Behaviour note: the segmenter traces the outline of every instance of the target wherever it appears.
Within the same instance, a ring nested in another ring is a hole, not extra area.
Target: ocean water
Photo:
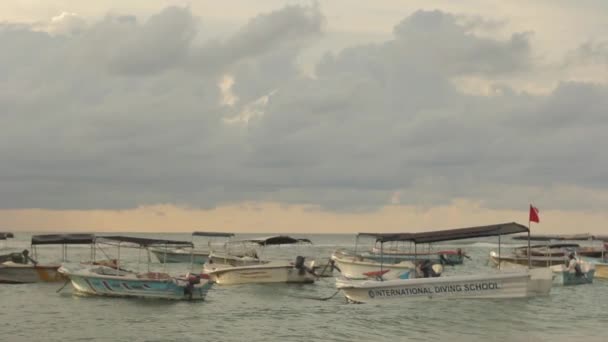
[[[14,285],[0,284],[0,341],[313,341],[575,341],[608,341],[608,281],[596,279],[593,284],[569,287],[553,286],[551,296],[517,300],[436,300],[404,302],[398,305],[348,304],[341,293],[326,301],[303,299],[297,296],[326,297],[335,292],[334,278],[323,278],[315,284],[293,285],[288,284],[216,286],[210,291],[205,302],[195,302],[97,297],[74,294],[69,285],[57,293],[63,283]],[[314,247],[286,248],[268,248],[264,257],[292,259],[297,255],[326,258],[338,247],[354,247],[354,235],[301,235],[313,241]],[[457,242],[439,248],[462,247],[472,257],[463,266],[447,267],[444,274],[495,272],[487,263],[489,251],[496,248],[497,239],[485,239],[474,242]],[[29,247],[30,235],[17,233],[15,239],[0,243],[0,253]],[[60,258],[60,248],[50,246],[38,249],[38,261],[52,261]],[[90,256],[88,246],[69,247],[68,256],[71,261],[85,260]],[[138,258],[145,261],[148,256],[122,248],[121,255],[131,268],[136,268]],[[190,240],[189,234],[127,234],[131,236],[157,237]],[[171,264],[167,271],[177,274],[188,271],[189,265]],[[160,270],[164,267],[153,259],[152,268]],[[503,237],[503,249],[513,242]],[[115,257],[116,251],[106,247],[105,251]]]

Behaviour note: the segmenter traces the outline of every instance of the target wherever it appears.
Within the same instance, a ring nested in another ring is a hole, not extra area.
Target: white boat
[[[234,266],[234,261],[242,260],[244,257],[234,257],[229,259],[230,253],[224,255],[225,260],[231,260],[233,263],[206,263],[204,266],[204,273],[208,275],[212,281],[222,284],[272,283],[313,283],[316,277],[311,269],[305,265],[305,258],[301,256],[297,256],[294,263],[286,261],[269,261],[257,259],[254,264],[240,265]],[[254,244],[260,247],[265,247],[281,245],[291,245],[303,243],[312,243],[307,239],[297,239],[287,236],[273,236],[271,237],[236,241],[232,244]]]
[[[332,254],[331,258],[336,264],[338,269],[343,277],[351,279],[369,279],[369,274],[381,270],[385,270],[384,277],[386,279],[408,278],[410,273],[415,267],[414,263],[408,260],[397,263],[385,263],[370,259],[365,258],[360,255],[353,254],[345,250],[337,250]]]
[[[337,288],[341,290],[349,301],[362,303],[371,302],[399,302],[406,300],[428,298],[520,298],[541,295],[548,295],[552,286],[553,276],[551,270],[546,268],[529,269],[481,275],[463,275],[420,278],[419,272],[411,272],[411,279],[402,279],[384,280],[380,274],[379,280],[365,280],[361,281],[343,278],[338,279],[336,283]],[[390,241],[410,241],[416,244],[421,243],[430,243],[480,237],[497,236],[529,231],[528,227],[515,223],[507,223],[485,226],[418,233],[390,234],[374,234],[378,242],[382,243]]]
[[[208,243],[208,248],[206,249],[173,248],[169,249],[158,248],[149,248],[149,251],[152,252],[161,263],[184,263],[203,264],[208,261],[211,248],[212,238],[229,238],[234,236],[234,233],[212,232],[205,232],[197,231],[192,233],[192,237],[205,237],[209,238]]]
[[[135,297],[186,300],[203,300],[206,296],[213,283],[201,275],[189,273],[183,276],[172,276],[164,272],[149,272],[150,263],[148,263],[148,272],[138,272],[122,269],[120,265],[120,256],[115,268],[105,266],[80,264],[74,265],[65,264],[58,271],[69,278],[74,289],[80,293],[92,295],[123,297]],[[120,254],[120,248],[124,243],[126,247],[135,245],[139,248],[159,246],[192,246],[191,242],[139,238],[122,236],[108,236],[95,238],[96,244],[101,243],[117,245]]]
[[[85,244],[91,245],[94,240],[94,235],[90,234],[49,234],[47,235],[34,235],[31,239],[31,248],[33,252],[33,257],[29,257],[29,252],[26,250],[22,252],[23,258],[20,262],[7,261],[0,264],[0,283],[25,283],[48,282],[59,282],[66,279],[56,270],[62,265],[58,262],[54,263],[41,263],[37,261],[37,250],[36,246],[43,245],[62,245],[62,262],[67,261],[67,246],[76,244],[80,245]]]

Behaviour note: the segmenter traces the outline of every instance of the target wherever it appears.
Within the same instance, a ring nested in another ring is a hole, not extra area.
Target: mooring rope
[[[303,296],[289,295],[290,297],[302,299],[307,299],[314,300],[325,301],[331,299],[337,295],[341,290],[342,289],[338,289],[335,293],[328,297],[317,297]]]

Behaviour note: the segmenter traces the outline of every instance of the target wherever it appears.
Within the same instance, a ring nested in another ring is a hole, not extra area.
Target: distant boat
[[[495,251],[490,251],[490,262],[495,266],[500,266],[505,263],[509,264],[528,265],[529,261],[532,267],[549,267],[555,265],[561,265],[566,263],[566,260],[564,256],[531,256],[529,260],[527,256],[515,255],[516,254],[502,255]]]
[[[578,260],[577,263],[581,271],[580,275],[575,272],[569,271],[566,265],[559,265],[551,266],[550,268],[555,276],[554,281],[558,284],[566,286],[576,285],[591,284],[593,280],[595,272],[595,265],[591,263],[587,262],[583,260]]]
[[[362,303],[371,302],[397,303],[414,299],[457,298],[469,299],[476,298],[518,298],[549,294],[552,284],[552,274],[549,268],[517,270],[495,274],[476,275],[439,276],[427,268],[428,263],[423,270],[425,275],[415,272],[411,273],[409,279],[400,279],[384,280],[380,271],[376,280],[368,280],[358,281],[345,278],[341,278],[336,281],[336,287],[341,290],[349,301]],[[520,224],[514,223],[506,223],[485,226],[416,233],[390,234],[379,234],[369,233],[370,236],[375,235],[377,242],[383,243],[393,241],[408,241],[418,244],[482,237],[498,236],[523,232],[529,232],[528,228]]]
[[[62,245],[62,261],[67,261],[67,245],[74,245],[91,244],[94,240],[94,235],[90,234],[49,234],[47,235],[34,235],[31,239],[31,245],[34,253],[33,257],[29,257],[29,252],[26,250],[22,253],[23,257],[22,262],[6,261],[0,264],[0,283],[25,283],[48,282],[59,282],[66,279],[57,271],[60,266],[60,263],[41,263],[37,261],[36,246],[43,245]]]
[[[152,252],[161,263],[183,263],[204,264],[209,258],[211,240],[209,240],[209,249],[188,249],[180,248],[164,249],[160,247],[153,248],[149,248],[149,251]],[[192,237],[203,237],[214,238],[218,237],[223,238],[229,238],[234,236],[234,233],[212,232],[205,232],[197,231],[192,233]]]
[[[92,295],[124,297],[136,297],[183,300],[203,300],[214,283],[199,274],[188,273],[182,276],[172,276],[163,272],[137,272],[120,268],[120,259],[118,259],[117,267],[113,268],[101,265],[85,265],[81,264],[71,265],[64,264],[58,271],[69,278],[76,292]],[[121,247],[145,248],[150,247],[180,247],[193,246],[190,242],[142,238],[122,236],[106,236],[95,238],[95,244],[108,244],[117,246],[119,251]],[[148,270],[150,265],[148,261]]]
[[[14,234],[10,232],[0,232],[0,240],[5,240],[9,238],[14,238]]]
[[[236,284],[261,283],[314,283],[316,276],[313,271],[305,263],[305,258],[298,255],[293,263],[286,261],[271,261],[258,259],[256,253],[256,258],[247,257],[246,265],[242,261],[243,257],[236,257],[229,252],[229,245],[223,259],[229,263],[217,263],[213,257],[214,262],[204,264],[204,272],[209,275],[210,279],[220,284],[225,284],[229,285]],[[227,245],[242,244],[252,244],[262,248],[281,245],[309,244],[312,242],[307,239],[299,239],[282,235],[263,238],[234,241],[227,243]]]

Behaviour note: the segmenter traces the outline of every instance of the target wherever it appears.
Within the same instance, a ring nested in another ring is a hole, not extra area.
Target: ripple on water
[[[217,286],[210,291],[206,302],[181,302],[94,297],[73,295],[68,285],[60,294],[55,293],[61,284],[0,285],[0,331],[7,341],[25,341],[40,340],[43,336],[45,341],[206,341],[307,341],[312,340],[335,341],[398,341],[409,339],[420,341],[502,341],[545,340],[560,341],[584,338],[585,342],[602,340],[608,321],[608,281],[597,280],[591,285],[571,287],[553,287],[551,296],[520,300],[438,300],[407,302],[399,305],[347,304],[341,294],[327,301],[305,300],[295,296],[327,297],[335,292],[334,279],[322,279],[314,285],[263,285]],[[467,247],[462,245],[473,259],[464,266],[446,267],[446,274],[464,273],[495,272],[487,264],[487,256],[494,242]],[[351,236],[334,238],[336,245],[352,245]],[[326,255],[333,249],[325,246],[314,253]],[[187,265],[177,266],[180,272],[187,270]],[[282,249],[276,254],[289,253],[289,249]],[[88,252],[86,248],[80,251],[85,257]],[[324,238],[312,236],[313,241]]]

